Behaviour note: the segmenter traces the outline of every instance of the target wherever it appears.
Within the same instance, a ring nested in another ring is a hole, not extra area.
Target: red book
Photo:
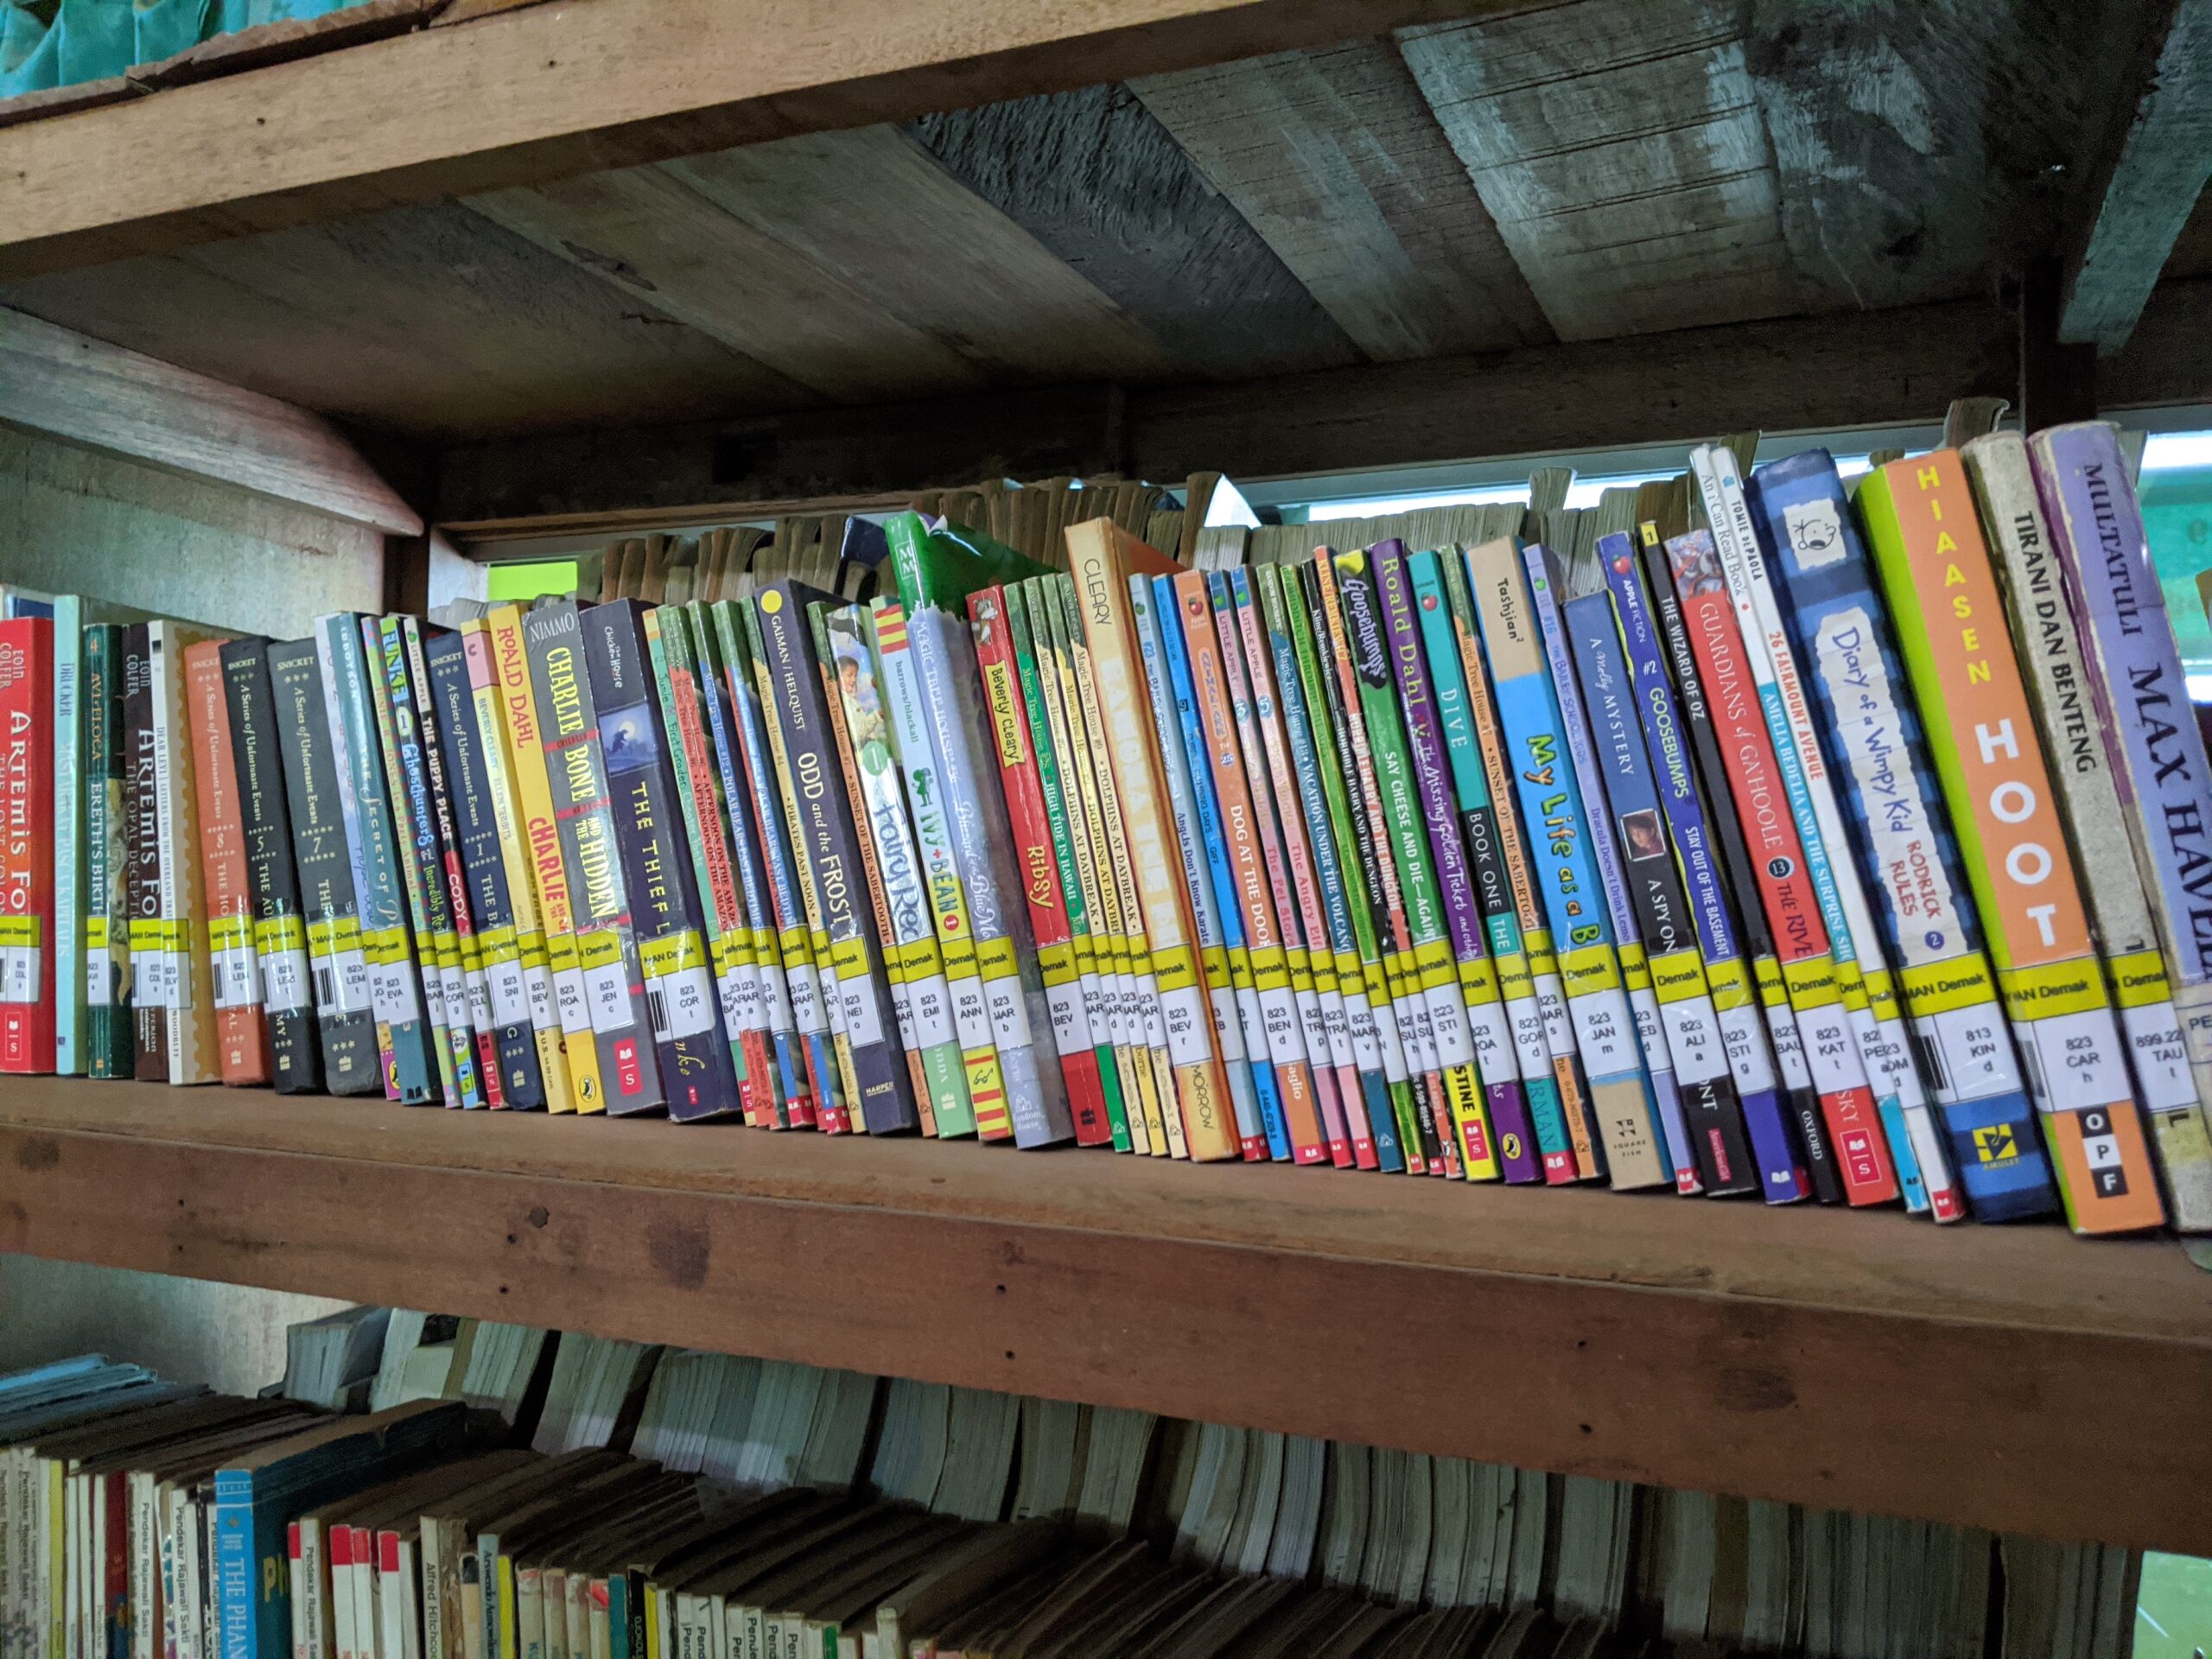
[[[219,642],[207,639],[188,646],[184,654],[187,711],[191,734],[220,1071],[227,1085],[264,1084],[270,1080],[270,1060],[253,931],[252,898]]]
[[[54,969],[54,833],[53,625],[49,618],[23,618],[0,621],[0,1072],[51,1073],[56,1065]]]
[[[995,586],[970,594],[968,603],[973,639],[985,690],[985,702],[1032,928],[1050,1006],[1070,1110],[1078,1145],[1111,1145],[1112,1135],[1092,1034],[1088,1028],[1061,880],[1014,649],[1007,625],[1003,588]]]

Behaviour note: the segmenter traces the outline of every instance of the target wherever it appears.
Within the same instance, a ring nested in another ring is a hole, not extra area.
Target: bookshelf
[[[0,1095],[0,1249],[837,1365],[1599,1475],[2199,1554],[2212,1553],[2212,1444],[2194,1431],[2151,1432],[2212,1396],[2212,1281],[2168,1242],[2084,1243],[2054,1227],[1933,1229],[1896,1215],[1767,1211],[1758,1205],[1341,1177],[1285,1168],[1213,1170],[1122,1158],[591,1120],[452,1114],[326,1099],[22,1079]]]

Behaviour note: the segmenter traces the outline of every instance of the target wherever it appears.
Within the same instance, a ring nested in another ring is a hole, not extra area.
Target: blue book
[[[1899,988],[1912,1024],[1912,1046],[1974,1215],[1987,1222],[2050,1213],[2058,1204],[1994,977],[1984,952],[1974,904],[1871,563],[1829,453],[1815,448],[1757,469],[1745,494],[1786,602],[1784,620],[1809,688],[1820,734],[1842,780],[1851,848],[1867,887],[1878,897],[1877,919],[1899,969]]]

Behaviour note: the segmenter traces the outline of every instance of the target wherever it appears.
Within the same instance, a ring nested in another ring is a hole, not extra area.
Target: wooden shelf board
[[[1280,1168],[1204,1168],[1107,1155],[629,1122],[451,1114],[357,1102],[41,1079],[0,1084],[0,1249],[1064,1397],[1561,1471],[2211,1554],[2212,1283],[2169,1241],[2078,1241],[2056,1227],[1938,1229],[1902,1217],[1585,1192],[1526,1192]]]

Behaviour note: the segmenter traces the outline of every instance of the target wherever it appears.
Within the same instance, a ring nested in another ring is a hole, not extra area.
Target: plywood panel
[[[1581,4],[1408,32],[1401,49],[1548,319],[1561,338],[1573,340],[1786,314],[1800,303],[1781,226],[1776,181],[1746,66],[1735,7],[1713,0],[1581,0]]]
[[[1382,360],[1532,343],[1548,338],[1549,328],[1469,177],[1398,54],[1387,41],[1366,41],[1307,53],[1279,54],[1135,81],[1132,89],[1297,277],[1369,357]]]

